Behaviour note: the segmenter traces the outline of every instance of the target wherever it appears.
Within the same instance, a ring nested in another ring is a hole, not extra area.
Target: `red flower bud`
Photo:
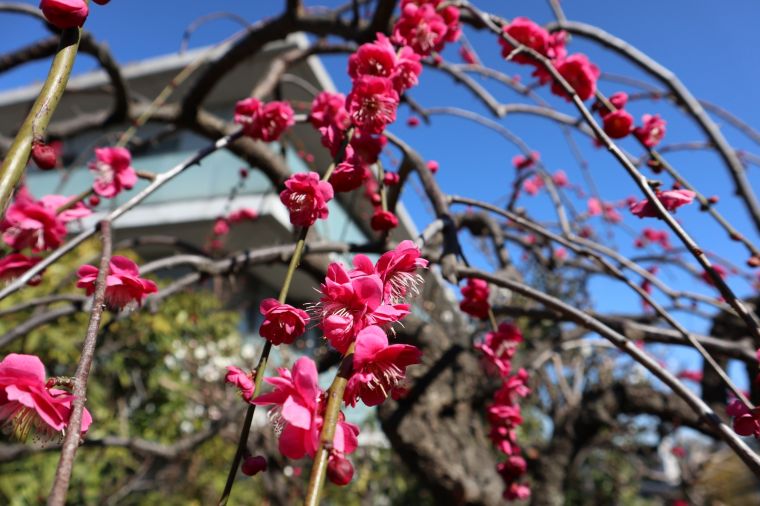
[[[41,0],[39,6],[48,22],[60,29],[79,27],[83,25],[88,15],[89,11],[87,3],[83,0]]]
[[[252,456],[246,457],[241,466],[242,473],[248,476],[253,476],[263,471],[267,471],[267,461],[265,457],[258,455],[260,456]]]
[[[55,148],[49,145],[41,143],[33,143],[31,156],[38,168],[42,170],[49,170],[55,168],[58,162],[57,157],[57,152]]]
[[[245,179],[248,177],[249,173],[248,169],[246,168],[241,168],[239,171],[239,175],[241,179]]]
[[[384,184],[388,186],[392,186],[398,184],[400,180],[399,174],[394,172],[386,172],[384,175]]]
[[[351,481],[354,473],[353,467],[350,461],[344,457],[336,454],[333,454],[329,457],[327,469],[327,476],[331,482],[339,486],[345,486]]]
[[[100,201],[100,197],[96,195],[93,195],[89,197],[88,201],[91,207],[95,207],[99,205]]]
[[[387,231],[397,227],[399,223],[398,218],[391,212],[378,209],[374,214],[371,220],[371,229],[378,231]]]

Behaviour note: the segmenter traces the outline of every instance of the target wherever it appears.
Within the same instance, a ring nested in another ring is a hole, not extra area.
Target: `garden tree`
[[[4,158],[0,180],[3,240],[0,387],[0,416],[10,440],[0,447],[3,498],[6,502],[91,503],[297,503],[376,504],[381,502],[489,505],[517,499],[542,504],[708,502],[711,455],[730,455],[749,481],[760,475],[760,458],[747,437],[760,437],[757,387],[759,331],[754,305],[736,294],[757,280],[760,209],[745,168],[759,157],[734,148],[715,122],[716,117],[756,144],[760,133],[725,110],[697,99],[674,75],[637,49],[597,27],[567,20],[557,1],[549,2],[558,20],[544,27],[508,12],[487,13],[471,2],[438,0],[354,1],[337,8],[320,8],[289,0],[280,15],[249,26],[209,62],[204,55],[185,69],[152,102],[132,93],[107,48],[83,28],[89,15],[108,15],[108,7],[91,11],[86,0],[42,0],[39,10],[24,4],[0,3],[0,13],[38,17],[53,36],[4,56],[1,70],[53,56],[50,73],[16,133],[0,140]],[[217,218],[204,250],[173,237],[135,237],[115,244],[111,227],[160,188],[222,148],[241,159],[270,180],[293,225],[293,244],[266,246],[252,238],[244,251],[225,251],[224,240],[232,228],[258,218],[255,209],[239,208]],[[456,194],[438,182],[438,170],[473,171],[427,159],[401,134],[400,111],[409,112],[408,127],[436,129],[439,115],[474,123],[503,137],[515,158],[496,155],[502,167],[502,200]],[[116,140],[105,136],[89,154],[92,184],[77,195],[33,195],[23,182],[24,171],[60,168],[59,146],[81,134],[128,124]],[[78,51],[93,55],[112,81],[111,107],[56,123],[54,116]],[[251,96],[240,98],[231,117],[219,117],[203,106],[214,87],[243,60],[297,31],[311,35],[310,45],[276,54],[261,75],[250,75]],[[313,55],[343,57],[351,83],[345,94],[314,90],[308,103],[282,99],[282,82],[298,82],[288,70]],[[665,154],[683,149],[715,152],[742,210],[726,215],[710,188],[698,188]],[[237,310],[251,305],[248,266],[277,263],[289,266],[280,290],[260,302],[260,337],[253,347],[239,336]],[[349,194],[366,200],[367,216],[355,215],[369,239],[364,245],[324,240],[311,229]],[[131,159],[183,130],[205,137],[209,145],[175,167],[136,171]],[[298,146],[295,128],[315,129],[333,163],[307,172],[292,172],[282,150]],[[416,189],[433,213],[416,241],[397,240],[397,204]],[[574,48],[576,39],[585,39],[644,70],[648,81],[610,73]],[[392,449],[360,445],[360,428],[344,416],[359,405],[377,406],[377,419]],[[630,197],[621,200],[600,178],[587,145],[603,148]],[[531,146],[509,123],[518,113],[546,120],[545,146]],[[703,370],[669,370],[661,353],[684,345],[702,356]],[[668,114],[682,114],[700,130],[699,141],[668,144]],[[306,273],[318,292],[309,307],[297,307],[288,295],[296,272]],[[437,74],[455,83],[449,105],[429,105],[424,82]],[[132,196],[72,237],[66,227],[91,214],[101,202],[123,194]],[[713,226],[736,244],[729,259],[713,254],[700,231]],[[540,153],[569,152],[578,170],[549,170]],[[612,313],[597,299],[632,294],[637,304]],[[730,360],[745,364],[748,393],[726,371]],[[143,263],[134,252],[147,245],[162,246],[165,256]],[[460,314],[455,314],[442,279],[461,287]],[[713,325],[708,336],[689,329],[695,317]],[[331,262],[330,253],[353,254],[352,263]],[[644,486],[653,479],[672,486],[656,493]],[[334,377],[326,391],[318,383],[318,370]],[[266,409],[270,424],[251,423]],[[501,102],[504,89],[514,92],[515,101]],[[461,107],[456,93],[468,96],[470,108]],[[675,457],[682,471],[666,474]],[[599,290],[597,277],[616,287]],[[689,444],[673,446],[674,433]]]

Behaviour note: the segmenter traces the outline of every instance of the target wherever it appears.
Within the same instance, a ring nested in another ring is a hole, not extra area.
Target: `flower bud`
[[[257,456],[249,456],[245,458],[241,466],[242,473],[248,476],[253,476],[263,471],[267,471],[267,461],[265,457],[259,455]]]
[[[95,207],[99,205],[100,201],[100,197],[96,195],[91,195],[88,200],[89,203],[91,207]]]
[[[40,143],[33,143],[31,156],[38,168],[42,170],[49,170],[55,168],[58,162],[56,149],[48,144]]]
[[[65,29],[79,27],[83,25],[88,15],[89,11],[87,3],[83,0],[41,0],[39,6],[48,22],[60,29]]]
[[[327,476],[331,482],[339,486],[345,486],[351,481],[354,473],[353,467],[350,461],[341,455],[333,454],[329,457],[327,469]]]

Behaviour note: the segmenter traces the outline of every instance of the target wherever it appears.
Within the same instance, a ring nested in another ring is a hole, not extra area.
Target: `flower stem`
[[[352,374],[355,343],[352,343],[346,352],[335,377],[327,393],[327,404],[319,445],[312,468],[307,492],[304,504],[308,506],[317,506],[324,486],[329,454],[329,450],[332,446],[338,421],[340,417],[340,408],[348,380]]]
[[[219,506],[225,506],[234,485],[236,475],[246,447],[256,406],[251,403],[247,409],[236,451],[221,498],[218,503]],[[298,238],[278,299],[280,303],[285,303],[293,278],[302,258],[305,248],[305,243],[310,227],[303,227]],[[267,341],[262,350],[255,371],[253,399],[259,394],[272,346],[271,342]],[[322,177],[322,181],[328,181],[339,161],[344,158],[346,148],[353,134],[353,127],[347,130],[345,139],[339,151],[327,169]]]
[[[79,46],[81,33],[80,28],[62,30],[58,51],[53,61],[46,80],[41,89],[38,96],[8,151],[0,170],[0,214],[4,213],[9,203],[14,189],[22,177],[30,156],[32,145],[35,140],[42,140],[51,118],[59,103],[68,82]]]

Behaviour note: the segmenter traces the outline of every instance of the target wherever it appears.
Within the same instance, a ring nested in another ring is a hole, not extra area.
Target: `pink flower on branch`
[[[677,208],[691,203],[694,199],[695,193],[689,190],[668,190],[664,191],[655,191],[656,196],[667,211],[675,212]],[[647,199],[630,204],[630,210],[632,213],[640,218],[649,217],[660,217],[656,207]]]
[[[322,297],[315,307],[320,316],[319,326],[330,343],[335,349],[344,354],[359,332],[370,325],[387,325],[398,321],[409,313],[409,306],[405,304],[390,304],[384,302],[384,286],[381,278],[374,270],[371,262],[365,255],[357,255],[355,262],[372,265],[372,272],[357,270],[349,272],[339,263],[334,263],[329,266],[325,281],[321,286]]]
[[[129,151],[122,147],[109,147],[105,148],[95,148],[96,161],[90,163],[89,167],[95,176],[95,180],[93,184],[93,191],[100,196],[107,198],[112,198],[119,194],[121,191],[130,189],[137,183],[137,173],[131,165],[131,155]]]
[[[420,362],[421,352],[414,346],[403,344],[397,344],[389,345],[387,336],[383,330],[376,326],[368,326],[357,334],[353,360],[353,375],[349,378],[343,398],[347,405],[355,406],[359,398],[368,406],[374,406],[382,403],[395,388],[404,380],[406,367]]]
[[[107,304],[114,309],[120,309],[132,303],[140,304],[148,294],[157,292],[157,287],[154,282],[140,277],[138,266],[131,260],[122,256],[115,255],[109,261],[109,272],[106,278],[106,286],[105,299]],[[77,272],[78,280],[77,287],[86,289],[86,295],[92,295],[95,290],[96,281],[99,271],[97,267],[90,265],[82,265]]]
[[[552,34],[526,17],[516,17],[507,25],[503,27],[503,32],[509,35],[519,43],[550,59],[563,58],[566,52],[564,47],[565,41],[565,35],[563,31]],[[501,53],[503,58],[507,58],[512,54],[512,61],[522,64],[541,65],[527,53],[520,52],[513,54],[515,48],[505,39],[500,37],[499,42],[502,47]]]
[[[14,202],[9,207],[4,217],[0,223],[0,229],[3,233],[3,240],[13,249],[19,251],[28,247],[34,252],[57,248],[63,241],[66,235],[66,224],[70,221],[90,215],[91,211],[80,202],[69,209],[58,214],[57,210],[69,201],[69,198],[61,195],[48,195],[37,201],[24,186],[17,191]]]
[[[310,320],[308,314],[304,311],[288,304],[280,303],[277,299],[269,298],[262,301],[260,305],[260,312],[264,316],[264,320],[260,328],[260,334],[274,345],[278,345],[283,343],[290,344],[297,338],[304,334],[306,327]]]
[[[665,134],[666,130],[666,122],[661,119],[659,115],[653,115],[645,114],[642,118],[643,125],[634,129],[634,135],[641,141],[643,145],[649,148],[655,147],[661,141]]]
[[[324,422],[323,418],[326,405],[325,394],[319,386],[316,365],[310,358],[302,357],[296,361],[291,370],[282,368],[278,369],[279,377],[265,377],[264,381],[274,386],[275,390],[254,398],[251,402],[257,405],[275,405],[270,411],[270,419],[279,435],[279,450],[286,458],[299,459],[307,455],[314,458],[319,444],[319,436]],[[347,455],[351,453],[358,447],[357,437],[359,430],[354,424],[346,422],[341,412],[336,428],[333,443],[333,449]]]
[[[280,200],[289,210],[291,223],[296,226],[307,227],[312,225],[319,219],[326,219],[329,213],[327,202],[333,198],[333,187],[327,182],[321,181],[319,174],[313,172],[293,174],[285,183],[286,189],[280,193]]]
[[[294,114],[290,105],[286,102],[272,102],[265,104],[255,98],[248,98],[237,102],[235,107],[234,118],[235,123],[242,125],[244,134],[255,139],[267,142],[276,141],[290,127],[294,124]]]
[[[41,440],[52,440],[59,439],[69,423],[74,396],[63,390],[57,389],[48,383],[42,361],[35,355],[9,354],[0,363],[0,421],[18,440],[25,441],[32,431]],[[90,414],[85,408],[82,414],[81,434],[86,433],[93,421]]]
[[[355,80],[353,88],[347,99],[347,107],[353,123],[356,127],[368,134],[380,134],[387,125],[395,121],[397,108],[399,103],[399,96],[390,79],[376,76],[366,75]]]
[[[440,51],[445,43],[449,28],[443,17],[439,15],[434,6],[427,3],[418,4],[408,1],[402,4],[402,12],[393,29],[393,40],[396,44],[408,46],[416,53],[425,57],[434,51]]]
[[[559,73],[575,91],[581,100],[587,100],[596,94],[596,83],[601,73],[597,66],[590,62],[587,56],[581,53],[577,53],[555,63],[556,68]],[[551,86],[551,91],[556,95],[564,98],[569,101],[570,97],[556,79]]]

